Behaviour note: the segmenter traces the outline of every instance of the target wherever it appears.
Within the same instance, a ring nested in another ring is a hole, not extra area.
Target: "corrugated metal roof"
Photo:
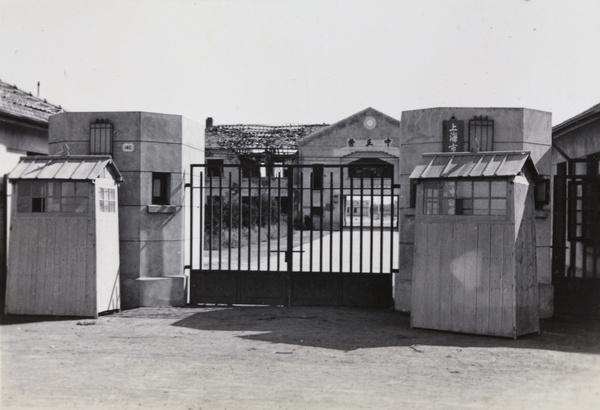
[[[510,151],[508,152],[489,152],[469,153],[465,152],[455,153],[441,153],[423,154],[423,158],[410,175],[410,179],[445,178],[466,178],[489,177],[505,177],[518,175],[526,164],[532,168],[537,176],[537,172],[528,152],[522,151]]]
[[[9,175],[10,180],[21,179],[50,179],[73,180],[93,180],[97,179],[103,170],[107,168],[119,183],[123,180],[122,176],[114,164],[110,156],[32,156],[30,157],[22,157],[20,161],[13,171]]]

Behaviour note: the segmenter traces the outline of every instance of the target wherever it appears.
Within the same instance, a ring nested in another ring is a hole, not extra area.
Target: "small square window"
[[[220,159],[208,159],[207,162],[207,172],[209,177],[221,177],[223,172],[223,166],[224,160]]]
[[[152,183],[151,187],[152,197],[152,204],[157,205],[166,205],[170,204],[170,173],[153,172],[152,175]]]

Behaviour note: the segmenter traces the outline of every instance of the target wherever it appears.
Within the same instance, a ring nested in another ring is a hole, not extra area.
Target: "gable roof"
[[[567,133],[574,130],[595,120],[600,119],[600,104],[597,104],[589,109],[557,125],[552,128],[552,134],[553,138],[557,138],[562,136]]]
[[[16,86],[0,81],[0,113],[4,113],[16,117],[33,121],[47,123],[50,116],[66,111],[62,107],[49,103],[45,99],[41,99],[19,89]]]
[[[400,126],[400,121],[381,112],[371,107],[369,107],[356,113],[333,124],[316,131],[305,137],[299,142],[303,144],[313,139],[329,133],[338,129],[344,128],[358,119],[363,118],[369,115],[385,118],[392,123]]]
[[[26,179],[29,180],[34,179],[77,180],[88,180],[92,181],[99,178],[100,174],[104,169],[108,169],[117,182],[122,182],[123,178],[113,162],[110,156],[101,156],[84,155],[80,156],[38,156],[22,157],[16,167],[9,175],[10,180]]]
[[[423,154],[422,160],[414,169],[409,178],[414,179],[455,178],[494,177],[509,177],[518,175],[526,165],[531,168],[534,175],[538,175],[538,173],[528,151],[507,151],[505,152],[488,152],[470,153],[466,152],[456,153],[433,153]]]
[[[205,131],[205,143],[207,149],[257,150],[273,149],[288,150],[297,150],[299,139],[317,130],[327,126],[326,124],[272,126],[264,125],[242,124],[235,125],[220,125],[207,127]]]

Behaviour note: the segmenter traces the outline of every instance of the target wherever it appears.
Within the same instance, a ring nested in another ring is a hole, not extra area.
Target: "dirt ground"
[[[513,340],[409,328],[409,316],[391,311],[295,307],[206,307],[202,308],[143,308],[100,317],[96,320],[9,317],[1,327],[1,408],[88,409],[166,408],[171,409],[502,409],[600,409],[600,323],[571,318],[560,318],[542,321],[541,333]]]

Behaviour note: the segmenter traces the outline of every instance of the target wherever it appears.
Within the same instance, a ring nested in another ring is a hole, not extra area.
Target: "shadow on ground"
[[[418,346],[497,347],[552,350],[558,351],[600,354],[600,322],[588,319],[572,318],[555,318],[541,321],[541,333],[523,336],[516,340],[511,339],[410,328],[410,319],[408,315],[393,311],[341,308],[279,307],[208,307],[188,310],[192,314],[173,323],[176,326],[208,331],[254,332],[250,335],[239,335],[240,338],[276,343],[317,347],[347,351],[368,348],[409,346],[418,351]]]

